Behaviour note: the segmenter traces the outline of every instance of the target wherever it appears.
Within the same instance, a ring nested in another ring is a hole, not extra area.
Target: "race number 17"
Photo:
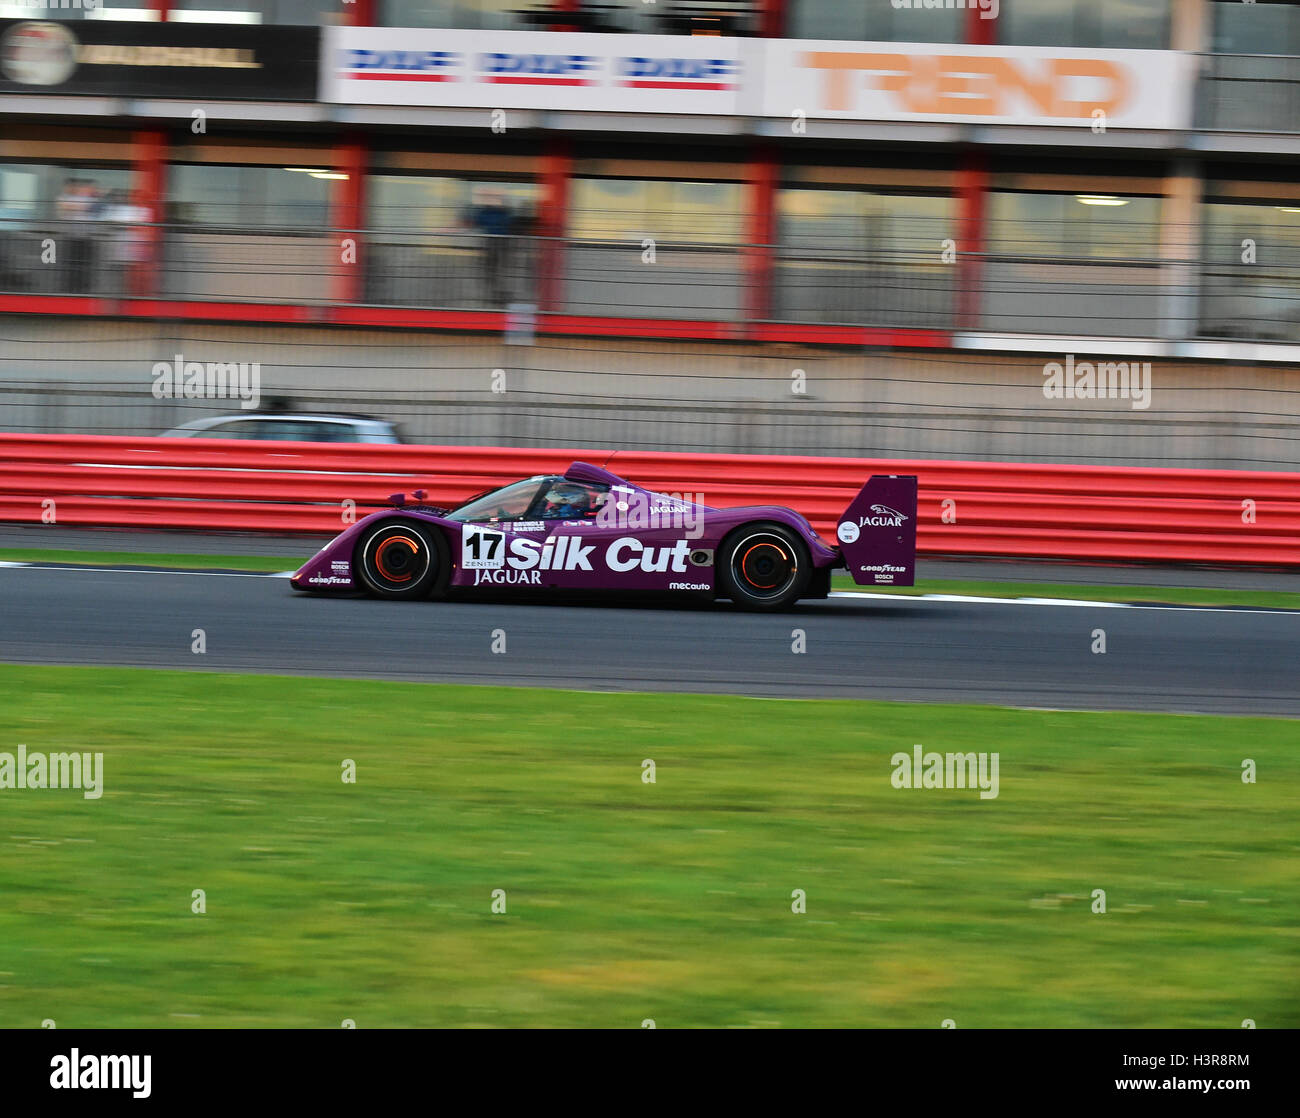
[[[476,526],[466,526],[462,535],[462,547],[461,568],[466,569],[494,569],[504,566],[505,548],[505,538],[502,532]]]

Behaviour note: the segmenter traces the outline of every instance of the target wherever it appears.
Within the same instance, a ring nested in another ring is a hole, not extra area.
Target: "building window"
[[[571,185],[563,280],[565,309],[576,314],[734,320],[742,313],[744,285],[741,245],[744,233],[744,189],[739,183],[578,177]]]
[[[546,25],[523,9],[532,8],[543,14],[549,5],[535,0],[488,0],[380,0],[378,21],[381,26],[422,28],[535,30]]]
[[[582,241],[639,243],[648,238],[663,244],[739,244],[744,226],[743,187],[733,183],[601,178],[576,178],[572,184],[569,209],[569,237]]]
[[[1160,199],[1152,197],[1124,196],[1102,192],[1073,194],[994,191],[989,195],[986,248],[989,255],[1063,260],[1080,259],[1105,260],[1109,259],[1150,260],[1158,256]]]
[[[180,225],[221,228],[235,232],[257,229],[307,230],[318,232],[328,227],[331,182],[342,175],[324,167],[291,168],[202,164],[172,164],[168,170],[167,209],[168,221]]]
[[[1170,0],[1001,0],[995,39],[1000,44],[1019,46],[1168,49],[1170,41]]]
[[[784,189],[778,192],[777,209],[780,243],[783,249],[843,250],[902,258],[910,254],[936,251],[943,239],[953,236],[953,201],[949,196],[881,193],[862,190]]]
[[[516,233],[529,231],[534,224],[540,192],[536,183],[516,181],[494,181],[434,176],[377,174],[368,179],[368,227],[377,232],[451,233],[472,230],[477,223],[494,223],[492,216],[475,213],[485,207],[496,208],[498,203],[508,212],[498,220]]]
[[[1294,133],[1300,106],[1300,21],[1300,4],[1261,2],[1244,4],[1236,0],[1213,4],[1214,31],[1211,57],[1205,61],[1198,90],[1198,126],[1210,129]]]
[[[127,290],[126,273],[144,260],[143,250],[148,240],[148,211],[132,205],[129,196],[133,173],[129,169],[42,164],[0,163],[0,290],[11,293],[54,294],[122,294]]]
[[[697,0],[660,0],[650,5],[643,0],[578,0],[571,10],[532,18],[552,25],[569,26],[583,31],[708,36],[754,35],[758,30],[758,0],[711,0],[707,4]]]
[[[366,301],[381,305],[408,305],[447,308],[499,309],[517,302],[536,302],[537,241],[534,235],[541,188],[528,181],[498,181],[434,176],[381,174],[368,179],[368,230],[365,264]]]
[[[170,22],[218,23],[293,26],[313,26],[333,20],[338,12],[345,11],[340,0],[171,0],[168,18]],[[137,0],[144,7],[149,6],[142,0]]]
[[[581,0],[561,11],[552,0],[381,0],[381,24],[396,27],[440,27],[452,29],[546,29],[558,26],[589,32],[627,32],[644,34],[749,35],[758,32],[758,0],[711,0],[707,5],[695,0]]]
[[[985,253],[977,269],[979,288],[975,295],[979,311],[978,327],[1000,333],[1153,337],[1159,334],[1168,277],[1159,260],[1161,198],[1099,192],[1074,194],[998,191],[988,195]]]
[[[955,237],[955,202],[950,196],[856,190],[789,188],[777,192],[778,243],[773,295],[774,317],[785,320],[855,325],[881,325],[933,328],[947,327],[951,316],[953,261],[943,259],[944,241]]]
[[[1293,3],[1278,3],[1265,0],[1245,4],[1239,0],[1221,0],[1213,4],[1213,32],[1212,49],[1214,53],[1300,56],[1300,5]]]
[[[126,192],[131,188],[132,170],[124,168],[87,168],[62,165],[10,163],[0,165],[0,220],[6,223],[54,219],[74,214],[78,217],[93,218],[99,216],[115,192]]]
[[[968,11],[954,7],[923,7],[918,0],[910,8],[896,8],[886,0],[875,3],[852,3],[847,0],[790,0],[786,33],[790,38],[859,41],[946,43],[964,42]]]
[[[1202,336],[1300,342],[1300,226],[1300,202],[1211,202],[1203,206],[1203,227],[1201,325]]]

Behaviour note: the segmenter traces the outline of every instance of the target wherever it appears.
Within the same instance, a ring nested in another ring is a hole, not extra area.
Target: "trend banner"
[[[784,118],[802,110],[808,118],[859,120],[959,122],[1045,126],[1080,125],[1098,131],[1110,128],[1177,129],[1190,126],[1195,58],[1172,51],[956,46],[930,44],[776,40],[766,43],[758,115]]]

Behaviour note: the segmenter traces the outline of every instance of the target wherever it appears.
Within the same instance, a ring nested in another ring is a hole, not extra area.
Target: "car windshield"
[[[541,486],[555,480],[554,478],[534,477],[505,486],[474,497],[448,515],[447,519],[459,522],[494,520],[520,520],[527,514]]]

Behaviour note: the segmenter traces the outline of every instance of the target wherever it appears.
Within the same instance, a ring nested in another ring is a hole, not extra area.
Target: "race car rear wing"
[[[871,477],[839,518],[836,535],[847,568],[856,583],[863,585],[892,585],[911,586],[915,583],[916,523],[918,504],[918,480],[915,476],[877,475]]]

